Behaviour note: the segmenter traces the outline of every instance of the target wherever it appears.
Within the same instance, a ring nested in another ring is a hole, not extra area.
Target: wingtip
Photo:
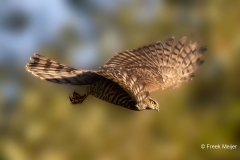
[[[172,44],[175,40],[175,38],[173,36],[169,38],[165,41],[165,43],[170,42],[172,42]]]
[[[201,66],[204,62],[204,60],[200,60],[199,63]]]
[[[186,41],[187,40],[187,36],[183,36],[180,40],[182,40]]]
[[[207,46],[204,46],[199,49],[203,54],[208,48]]]

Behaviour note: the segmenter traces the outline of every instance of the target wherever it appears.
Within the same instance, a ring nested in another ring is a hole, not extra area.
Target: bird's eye
[[[155,102],[151,100],[150,103],[151,105],[155,105]]]

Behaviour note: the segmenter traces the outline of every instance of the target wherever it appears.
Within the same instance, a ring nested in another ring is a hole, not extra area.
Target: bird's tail
[[[62,84],[81,85],[88,85],[93,83],[96,75],[94,72],[86,70],[77,70],[75,69],[59,63],[38,54],[34,54],[34,56],[30,57],[30,61],[26,66],[26,70],[30,72],[37,77],[41,78],[41,79],[56,83]]]

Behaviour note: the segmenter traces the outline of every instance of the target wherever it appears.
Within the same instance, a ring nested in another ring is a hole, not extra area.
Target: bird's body
[[[98,71],[82,70],[78,70],[56,62],[38,54],[36,54],[30,58],[31,62],[26,65],[27,70],[36,76],[48,81],[64,84],[79,85],[88,85],[87,95],[91,94],[98,98],[114,104],[122,106],[129,109],[136,110],[154,109],[158,110],[158,105],[156,101],[151,98],[149,93],[155,90],[161,89],[162,90],[176,88],[180,86],[182,82],[186,82],[190,80],[194,77],[194,73],[203,61],[199,60],[207,47],[197,48],[197,42],[184,45],[186,41],[186,37],[183,37],[173,46],[174,38],[169,38],[165,43],[157,42],[153,44],[135,49],[122,52],[116,54],[104,65],[100,67]],[[75,93],[70,97],[71,103],[81,103],[85,98]]]
[[[110,102],[114,104],[122,106],[129,109],[136,110],[137,108],[135,107],[136,103],[132,97],[123,89],[116,83],[113,83],[112,81],[100,76],[95,80],[97,81],[88,87],[89,94],[90,94],[96,97],[105,101]]]

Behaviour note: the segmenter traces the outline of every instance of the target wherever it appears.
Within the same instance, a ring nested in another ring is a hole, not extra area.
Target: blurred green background
[[[178,159],[240,159],[240,39],[240,1],[236,0],[229,1],[225,0],[171,0],[167,1],[149,0],[118,1],[104,0],[90,0],[85,2],[80,0],[24,0],[20,1],[14,0],[4,1],[0,2],[0,160],[54,160],[77,159],[117,160]],[[60,62],[76,68],[87,69],[96,69],[103,64],[116,53],[128,49],[134,48],[154,42],[158,40],[163,41],[172,36],[178,39],[186,35],[191,40],[198,41],[209,48],[204,57],[205,63],[198,71],[195,79],[176,90],[164,91],[157,91],[151,94],[160,104],[160,112],[151,111],[135,112],[113,105],[90,96],[80,105],[71,105],[68,97],[74,90],[84,94],[84,88],[73,86],[66,86],[46,82],[34,77],[25,70],[25,64],[29,61],[29,57],[36,52]],[[236,150],[222,149],[201,149],[201,144],[229,144],[238,145]]]

